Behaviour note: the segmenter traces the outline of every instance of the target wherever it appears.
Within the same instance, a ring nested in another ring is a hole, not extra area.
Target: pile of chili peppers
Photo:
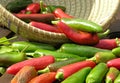
[[[80,44],[89,45],[94,45],[98,43],[101,38],[101,34],[103,38],[105,36],[107,36],[105,35],[109,33],[104,34],[103,29],[101,26],[91,21],[80,19],[77,18],[65,12],[66,8],[63,6],[47,5],[42,1],[38,2],[40,3],[36,2],[33,2],[29,4],[24,8],[18,12],[16,13],[17,12],[12,12],[14,15],[15,16],[22,20],[26,22],[30,25],[42,30],[43,30],[56,33],[64,33],[66,36],[67,37],[73,42]]]

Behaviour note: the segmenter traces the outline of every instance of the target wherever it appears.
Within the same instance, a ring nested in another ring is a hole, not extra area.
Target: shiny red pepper
[[[119,46],[120,39],[116,40],[117,39],[101,39],[98,41],[100,42],[95,45],[94,46],[98,48],[105,49],[113,50],[111,49],[115,48]]]
[[[38,13],[40,10],[40,4],[38,3],[31,3],[33,4],[29,4],[26,8],[26,11],[30,13]]]
[[[66,24],[62,22],[58,22],[57,25],[63,32],[66,36],[74,42],[79,43],[77,44],[91,45],[97,44],[99,42],[99,38],[97,34],[98,33],[93,33],[78,31],[76,31],[71,28]]]
[[[57,18],[73,18],[73,16],[71,16],[63,11],[61,8],[56,8],[53,12],[53,13],[56,17]]]

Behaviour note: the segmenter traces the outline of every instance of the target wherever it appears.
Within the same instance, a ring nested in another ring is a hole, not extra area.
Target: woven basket
[[[77,18],[80,18],[90,20],[102,26],[105,31],[112,22],[119,6],[120,0],[43,0],[44,2],[45,3],[51,5],[58,5],[65,6],[66,8],[66,13],[67,13]],[[14,16],[8,11],[5,8],[6,4],[13,0],[0,0],[0,24],[4,25],[12,31],[30,40],[35,41],[49,43],[62,43],[69,42],[69,39],[63,34],[50,32],[39,29],[38,29],[27,24]],[[38,2],[40,0],[33,0],[34,2]]]

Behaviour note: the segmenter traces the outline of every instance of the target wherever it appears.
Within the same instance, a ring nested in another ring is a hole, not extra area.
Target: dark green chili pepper
[[[81,83],[85,83],[85,80],[87,76],[91,70],[91,68],[90,67],[86,67],[73,74],[67,78],[63,81],[60,83],[79,83],[77,82]]]
[[[118,76],[119,72],[119,70],[118,69],[114,67],[110,67],[109,70],[106,75],[105,82],[106,83],[113,83],[117,76]]]
[[[100,63],[94,67],[90,72],[86,78],[86,83],[102,83],[103,80],[108,70],[108,68],[106,64],[104,63]]]
[[[26,58],[25,54],[21,52],[6,52],[4,53],[0,53],[0,66],[4,66],[2,67],[6,66],[5,67],[15,63],[18,62],[25,60]]]
[[[18,13],[20,10],[25,9],[28,5],[29,4],[33,3],[33,1],[31,0],[13,0],[7,4],[6,9],[10,11],[11,12]]]
[[[59,20],[66,24],[70,27],[74,29],[75,29],[88,32],[102,32],[103,30],[103,28],[99,25],[91,21],[80,19],[74,18],[70,19],[72,18],[61,18],[63,19]],[[59,21],[52,21],[53,24],[57,24]]]
[[[103,63],[105,63],[110,60],[116,58],[116,56],[111,52],[98,52],[94,55],[95,56],[91,58],[88,60],[92,60],[96,62],[97,63],[105,62]]]
[[[25,52],[33,52],[38,49],[44,49],[51,50],[55,50],[55,49],[52,45],[43,43],[33,42],[21,41],[17,41],[19,42],[13,42],[11,46],[14,48],[15,48],[21,51],[26,47],[27,47],[25,50]]]
[[[91,46],[81,45],[70,43],[66,43],[62,45],[57,51],[59,52],[63,52],[72,54],[79,55],[81,57],[89,57],[87,58],[93,57],[95,53],[100,52],[110,51],[111,50],[106,50],[98,48],[93,47]]]

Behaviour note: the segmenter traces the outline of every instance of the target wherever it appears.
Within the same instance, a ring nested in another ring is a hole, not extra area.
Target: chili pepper
[[[22,20],[27,20],[34,21],[47,23],[51,23],[52,20],[55,20],[55,18],[53,14],[52,13],[48,13],[46,14],[14,14],[15,16]]]
[[[29,24],[30,24],[30,25],[43,30],[57,33],[63,33],[59,30],[60,29],[55,26],[48,24],[40,22],[31,21]]]
[[[4,53],[0,53],[0,66],[5,66],[6,67],[18,62],[25,60],[26,60],[26,56],[25,53],[19,52],[6,52]]]
[[[81,30],[82,31],[95,33],[98,32],[103,32],[103,28],[99,25],[91,21],[87,20],[86,20],[75,18],[70,19],[72,18],[63,18],[58,21],[52,21],[53,24],[59,24],[59,22],[62,22],[69,26],[69,27],[74,29],[77,30]]]
[[[26,8],[26,11],[30,13],[38,13],[40,10],[40,4],[38,3],[33,3],[29,4]]]
[[[28,41],[30,42],[26,41],[15,41],[17,42],[13,42],[11,45],[12,48],[17,49],[20,51],[21,51],[27,46],[28,46],[25,50],[24,52],[33,52],[37,50],[38,49],[42,49],[51,50],[55,50],[55,47],[49,44],[41,43],[36,42],[32,42]]]
[[[73,18],[73,16],[71,16],[63,11],[61,8],[56,8],[53,12],[53,13],[56,17],[57,18],[61,18],[59,19],[64,18]]]
[[[88,60],[84,61],[82,61],[71,64],[67,65],[62,67],[57,70],[56,79],[62,80],[65,79],[74,73],[83,68],[87,67],[91,67],[92,68],[96,65],[95,62]]]
[[[56,72],[50,72],[42,74],[38,76],[37,76],[28,82],[29,83],[53,83],[56,79],[55,78]]]
[[[90,58],[94,56],[95,54],[95,53],[99,52],[110,51],[112,50],[106,50],[98,48],[92,47],[94,46],[80,45],[72,43],[66,43],[62,44],[60,48],[56,51],[61,52],[72,54],[79,55],[81,57],[86,57]]]
[[[10,74],[16,74],[19,70],[25,66],[31,66],[35,67],[36,70],[44,69],[46,66],[54,62],[55,61],[53,56],[48,55],[50,56],[45,56],[37,58],[34,58],[22,61],[12,65],[7,68],[6,72]]]
[[[108,68],[106,64],[104,63],[100,63],[94,67],[90,72],[86,78],[86,83],[102,83],[103,80],[108,70]]]
[[[13,13],[17,13],[23,9],[24,9],[30,4],[34,2],[31,0],[13,0],[9,2],[8,2],[6,6],[6,9],[11,12]]]
[[[119,70],[113,67],[110,67],[109,70],[106,75],[105,82],[106,83],[113,83],[117,76],[118,76],[119,72]]]
[[[118,57],[120,57],[120,47],[117,47],[112,49],[112,53],[116,55]]]
[[[90,67],[86,67],[73,74],[61,82],[62,83],[79,83],[77,82],[81,83],[85,83],[85,80],[87,76],[91,70],[91,68]]]
[[[80,44],[89,45],[93,45],[98,43],[99,42],[99,38],[96,33],[92,33],[80,31],[76,31],[69,27],[69,26],[62,22],[59,22],[57,25],[69,39],[76,43]]]
[[[111,52],[97,52],[93,57],[88,59],[88,60],[92,60],[96,62],[97,63],[105,62],[103,63],[105,63],[110,60],[116,58],[116,56]]]
[[[37,72],[34,67],[30,66],[25,66],[12,78],[11,83],[27,83],[33,78],[36,76],[37,76]]]
[[[101,39],[98,41],[100,42],[95,45],[94,46],[98,48],[105,49],[113,50],[111,49],[118,47],[118,42],[117,44],[118,40],[114,39]]]
[[[58,61],[62,59],[66,59],[64,60],[71,58],[81,58],[77,55],[68,53],[61,53],[54,51],[47,50],[41,49],[39,49],[34,52],[33,57],[37,57],[50,55],[54,56],[55,60]]]
[[[48,68],[51,70],[49,71],[57,71],[59,68],[64,66],[70,64],[77,62],[82,61],[88,58],[84,57],[79,57],[81,58],[76,58],[68,59],[64,61],[61,61],[53,63],[49,65],[48,64]]]
[[[114,81],[114,83],[120,83],[120,72],[117,77]]]
[[[110,59],[107,63],[107,66],[110,67],[116,67],[114,68],[120,69],[120,58],[116,58],[111,60]]]
[[[45,69],[41,70],[38,71],[38,74],[49,72],[55,72],[60,68],[67,65],[77,62],[82,61],[86,59],[86,57],[82,57],[78,58],[71,58],[63,61],[59,61],[51,64],[46,67]]]

